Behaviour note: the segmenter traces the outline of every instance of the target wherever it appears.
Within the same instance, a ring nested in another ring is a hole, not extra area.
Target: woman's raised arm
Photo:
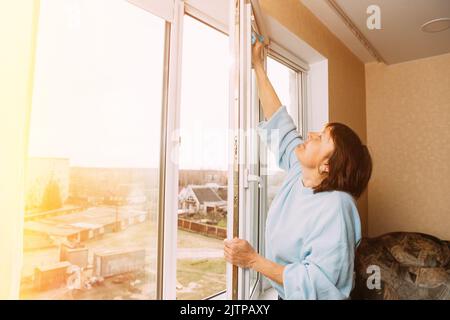
[[[256,41],[252,49],[252,53],[253,67],[255,70],[257,81],[259,99],[260,99],[262,105],[264,116],[268,121],[271,117],[282,105],[264,69],[263,65],[263,61],[261,57],[261,53],[263,45],[260,41]]]

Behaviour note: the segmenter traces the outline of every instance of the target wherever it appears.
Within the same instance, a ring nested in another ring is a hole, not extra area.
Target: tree
[[[56,181],[52,179],[48,183],[44,191],[42,202],[41,206],[42,210],[46,211],[51,210],[58,209],[62,207],[62,202],[60,189],[59,185]]]

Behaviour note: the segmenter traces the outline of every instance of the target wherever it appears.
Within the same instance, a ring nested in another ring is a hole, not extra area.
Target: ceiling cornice
[[[335,0],[325,0],[330,7],[342,20],[348,28],[354,35],[358,40],[375,59],[379,62],[386,63],[384,59],[381,55],[369,41],[362,33],[359,29],[348,16],[342,8],[338,4]]]

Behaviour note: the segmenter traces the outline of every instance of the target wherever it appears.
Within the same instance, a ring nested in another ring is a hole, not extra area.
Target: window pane
[[[299,120],[299,113],[301,116],[301,110],[299,110],[299,94],[297,78],[297,72],[270,57],[267,57],[267,73],[270,80],[281,101],[281,103],[287,107],[288,112],[292,117],[298,128]],[[270,151],[268,151],[267,160],[267,184],[268,188],[267,193],[267,208],[269,208],[272,201],[281,185],[285,175],[283,171],[277,166],[274,156]]]
[[[158,208],[160,142],[165,21],[122,0],[41,0],[35,81],[31,119],[24,232],[24,263],[22,272],[21,299],[154,299],[156,295],[156,273],[157,231],[156,220]]]
[[[177,261],[177,299],[203,299],[226,289],[226,265],[223,255],[223,240],[226,236],[227,214],[227,193],[228,105],[229,53],[227,36],[188,16],[185,15],[183,35],[181,110],[181,136],[179,184],[178,238]]]
[[[269,56],[267,59],[267,73],[270,80],[277,94],[280,99],[282,104],[286,106],[289,113],[293,118],[297,126],[298,124],[298,97],[297,76],[297,72],[283,64],[274,59]]]

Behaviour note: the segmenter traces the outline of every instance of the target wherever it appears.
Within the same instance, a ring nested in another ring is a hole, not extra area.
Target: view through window
[[[185,16],[183,35],[182,80],[180,127],[181,135],[178,210],[177,283],[177,299],[203,299],[220,292],[226,290],[226,263],[223,256],[223,241],[226,237],[227,215],[227,184],[228,114],[229,44],[227,36],[189,16]]]
[[[26,181],[26,198],[22,279],[20,295],[22,299],[154,299],[156,295],[156,273],[157,231],[156,220],[158,209],[161,99],[162,89],[165,21],[122,0],[41,0],[40,14]]]
[[[299,115],[301,112],[299,101],[301,101],[300,96],[300,91],[298,87],[299,75],[297,72],[269,56],[267,58],[267,74],[282,104],[286,107],[288,112],[293,118],[298,130],[299,124]],[[278,166],[273,154],[268,149],[267,164],[267,188],[267,208],[268,210],[272,201],[284,180],[285,174]]]

